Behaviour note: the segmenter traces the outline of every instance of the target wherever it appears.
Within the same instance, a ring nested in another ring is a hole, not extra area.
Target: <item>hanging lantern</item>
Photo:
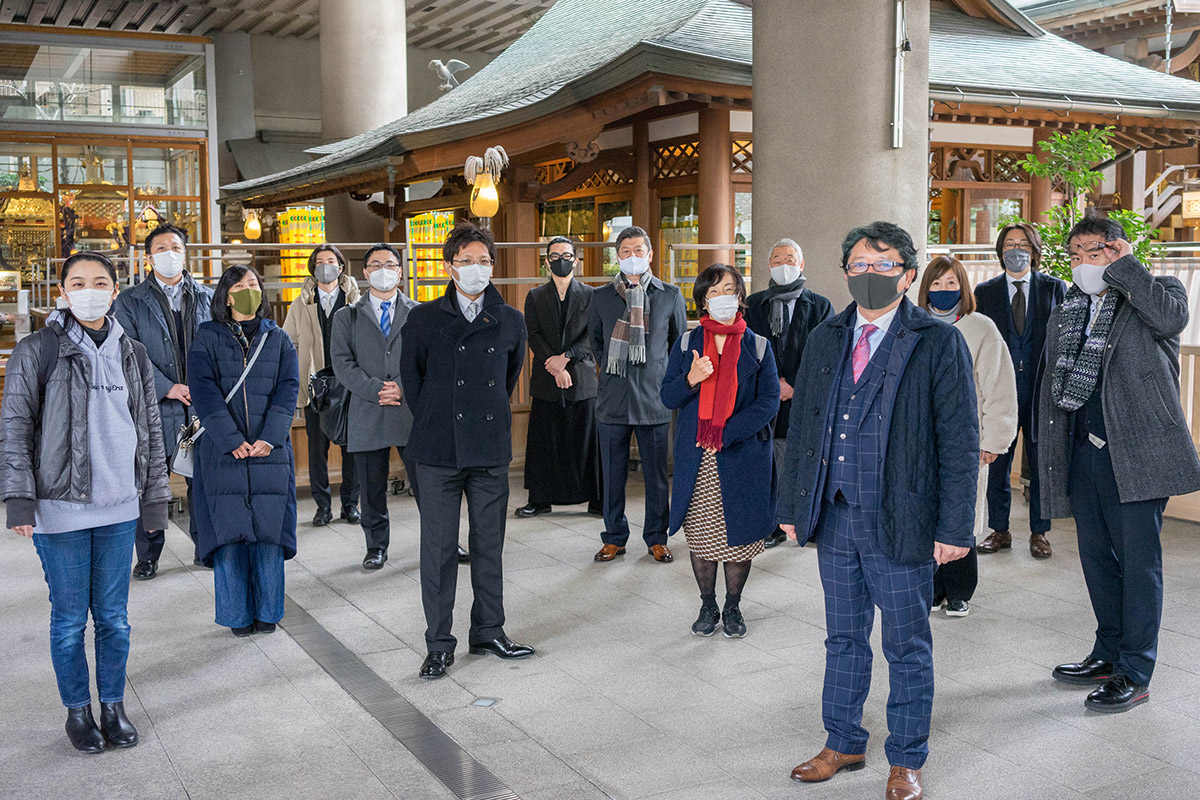
[[[499,207],[499,201],[496,183],[499,179],[502,171],[508,164],[507,154],[501,146],[486,149],[484,157],[472,156],[465,161],[464,175],[468,184],[472,186],[470,198],[470,210],[473,215],[486,221],[497,214]]]
[[[478,175],[472,190],[470,198],[470,210],[474,216],[482,218],[491,218],[497,214],[499,207],[498,193],[495,184],[491,175],[485,171]]]
[[[244,227],[243,232],[246,239],[252,240],[256,240],[260,238],[262,234],[262,227],[256,212],[253,211],[248,213],[244,223]]]

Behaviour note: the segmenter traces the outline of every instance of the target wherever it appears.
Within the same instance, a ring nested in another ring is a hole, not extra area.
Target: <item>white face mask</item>
[[[802,273],[802,269],[800,265],[785,264],[770,268],[771,276],[772,280],[778,285],[789,285],[798,279]]]
[[[712,319],[719,321],[728,321],[734,319],[739,309],[739,299],[737,295],[721,295],[707,299],[707,307],[709,315]]]
[[[79,320],[85,322],[93,322],[102,318],[108,311],[112,302],[112,291],[101,289],[79,289],[67,293],[68,303],[71,312]]]
[[[154,271],[162,278],[168,280],[173,279],[181,273],[185,264],[185,254],[176,251],[171,250],[155,253],[151,256]]]
[[[626,275],[639,276],[643,274],[649,270],[650,262],[648,257],[635,255],[624,259],[618,259],[620,271]]]
[[[378,268],[369,275],[368,280],[371,287],[381,292],[389,292],[396,287],[400,279],[400,271],[386,268]]]
[[[1079,266],[1072,268],[1073,281],[1084,292],[1091,295],[1098,295],[1109,287],[1103,276],[1109,265],[1081,264]]]
[[[478,264],[470,264],[455,267],[458,275],[454,280],[460,291],[466,295],[477,295],[483,292],[490,282],[493,270],[492,266],[485,266]]]

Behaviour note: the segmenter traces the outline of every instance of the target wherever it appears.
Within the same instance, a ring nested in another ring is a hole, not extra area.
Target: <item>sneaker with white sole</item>
[[[949,600],[946,604],[946,615],[953,617],[966,617],[969,613],[969,604],[963,600]]]

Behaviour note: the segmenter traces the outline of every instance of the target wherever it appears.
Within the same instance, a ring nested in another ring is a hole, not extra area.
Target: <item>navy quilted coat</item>
[[[244,370],[244,352],[225,323],[207,322],[198,329],[188,359],[188,380],[195,412],[199,415],[205,430],[196,449],[193,502],[198,534],[198,550],[201,560],[211,567],[213,551],[230,542],[262,542],[280,545],[289,559],[296,553],[296,500],[294,467],[290,430],[299,390],[298,360],[290,337],[271,321],[264,319],[251,343],[251,354],[264,336],[269,337],[242,387],[228,405],[223,400]],[[231,453],[244,442],[253,443],[261,439],[275,446],[268,456],[236,460]]]

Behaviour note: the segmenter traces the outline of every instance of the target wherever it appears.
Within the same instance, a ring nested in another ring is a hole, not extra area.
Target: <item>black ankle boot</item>
[[[125,748],[135,746],[138,742],[138,733],[126,715],[122,702],[114,703],[101,703],[101,728],[104,737],[112,747]]]
[[[106,749],[105,740],[97,726],[90,705],[74,708],[68,708],[68,715],[65,727],[69,739],[74,747],[79,751],[90,754],[99,753]]]

